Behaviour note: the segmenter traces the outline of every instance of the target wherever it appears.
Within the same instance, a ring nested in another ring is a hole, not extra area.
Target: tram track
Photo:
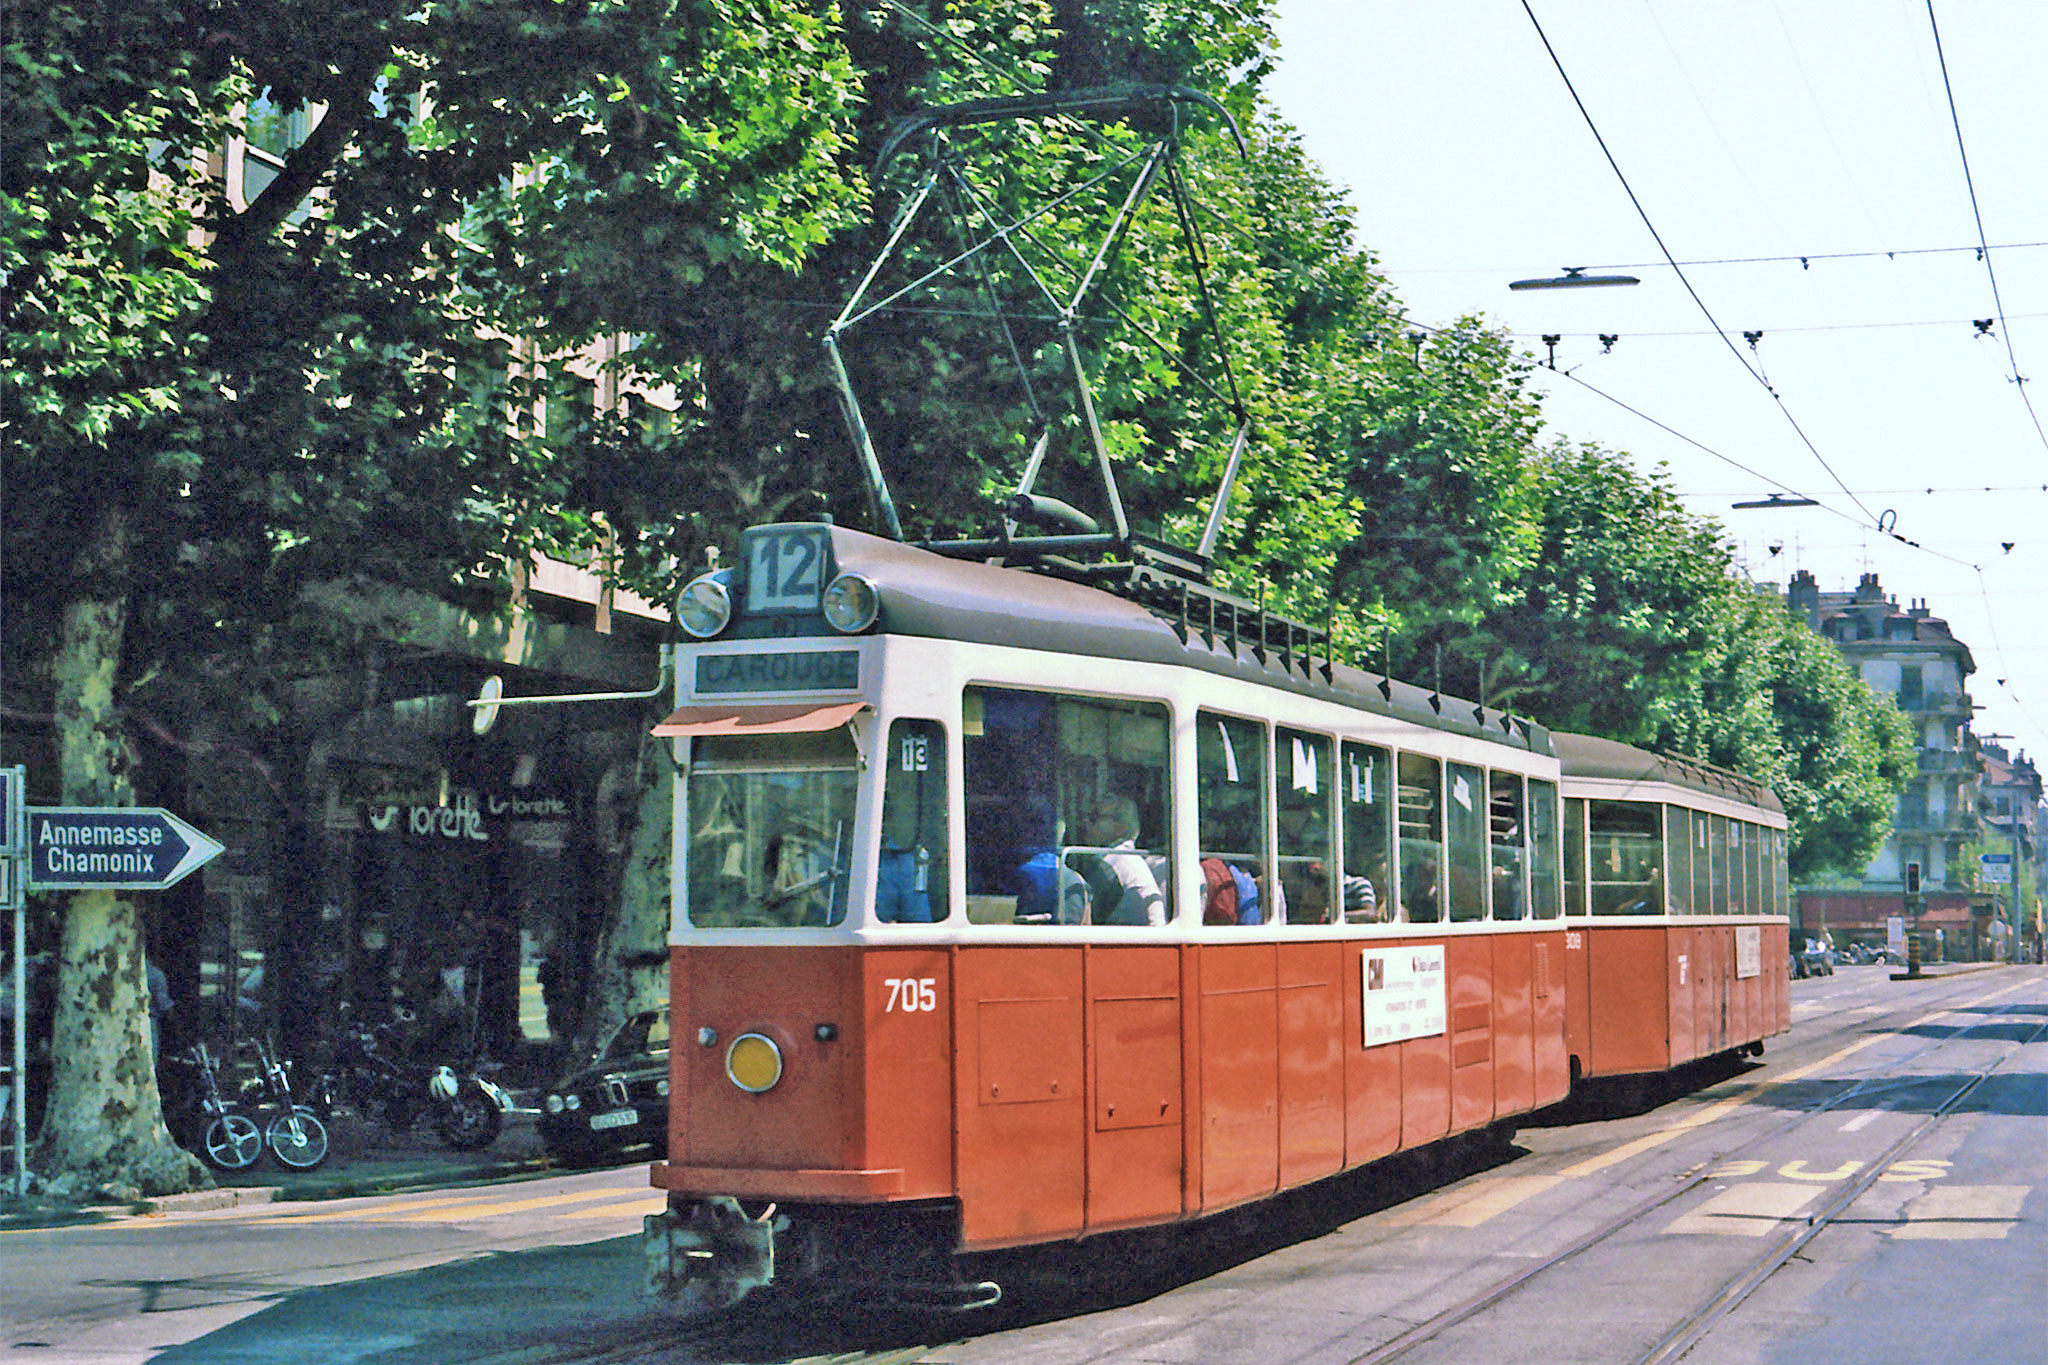
[[[2046,1022],[1987,1066],[1977,1068],[1920,1121],[1863,1164],[1861,1172],[1822,1206],[1722,1283],[1706,1300],[1663,1334],[1630,1365],[1666,1365],[1683,1357],[1723,1319],[1841,1216],[1884,1174],[1890,1163],[1929,1136],[1965,1099],[2016,1055],[2048,1033]],[[1505,1302],[1545,1276],[1642,1224],[1651,1215],[1697,1191],[1713,1179],[1703,1168],[1669,1190],[1661,1191],[1613,1216],[1547,1256],[1348,1361],[1346,1365],[1381,1365],[1407,1357],[1448,1331]],[[1716,1165],[1760,1148],[1819,1116],[1869,1094],[1874,1084],[1869,1077],[1716,1156]],[[2015,1017],[2003,1010],[1894,1061],[1891,1066],[1910,1065],[1956,1043],[1978,1030]],[[2018,984],[1960,1005],[1943,1004],[1896,1029],[1878,1031],[1895,1034],[2018,988]]]

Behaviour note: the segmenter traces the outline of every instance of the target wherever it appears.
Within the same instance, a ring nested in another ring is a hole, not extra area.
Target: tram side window
[[[1196,722],[1198,856],[1204,877],[1205,899],[1203,918],[1206,924],[1256,925],[1265,921],[1268,902],[1263,873],[1267,823],[1266,736],[1262,723],[1203,711]]]
[[[1531,884],[1533,909],[1536,919],[1555,919],[1562,913],[1560,878],[1560,841],[1557,788],[1550,782],[1531,779],[1528,785],[1531,846]]]
[[[1685,807],[1668,805],[1663,808],[1665,823],[1665,852],[1668,863],[1667,887],[1669,912],[1674,914],[1711,913],[1713,908],[1706,906],[1695,907],[1692,894],[1691,844],[1691,812]]]
[[[1428,756],[1403,753],[1397,760],[1398,784],[1397,789],[1400,874],[1399,894],[1404,918],[1410,922],[1437,922],[1443,918],[1444,890],[1443,775],[1440,761]]]
[[[1488,772],[1488,822],[1491,916],[1497,920],[1513,920],[1528,917],[1523,780],[1518,774]]]
[[[1747,881],[1749,889],[1746,901],[1746,912],[1752,914],[1768,914],[1771,897],[1767,881],[1764,847],[1766,831],[1759,826],[1747,825],[1744,831],[1744,839]]]
[[[1276,733],[1276,759],[1279,781],[1276,804],[1277,872],[1274,920],[1292,923],[1328,923],[1334,921],[1330,869],[1335,866],[1334,845],[1332,740],[1323,736],[1283,729]]]
[[[979,923],[1162,924],[1171,914],[1169,862],[1169,717],[1161,704],[1095,699],[1013,689],[974,687],[963,694],[963,789],[966,825],[966,893],[970,919]]]
[[[891,726],[885,757],[882,832],[877,864],[876,916],[881,922],[928,923],[946,918],[949,912],[946,863],[949,855],[946,818],[947,794],[944,726],[931,720],[897,719]]]
[[[1587,800],[1583,798],[1565,798],[1564,877],[1567,915],[1582,916],[1588,913],[1587,890]]]
[[[845,919],[857,777],[857,754],[845,728],[833,732],[740,738],[697,738],[686,788],[685,819],[688,827],[686,909],[691,925],[698,928],[834,926]]]
[[[1343,860],[1342,907],[1346,922],[1376,922],[1393,917],[1393,887],[1390,879],[1393,793],[1391,757],[1386,749],[1347,741],[1342,748],[1343,771],[1340,792]]]
[[[1714,898],[1712,882],[1712,865],[1710,841],[1710,817],[1703,812],[1693,811],[1690,815],[1691,839],[1692,903],[1698,914],[1725,914],[1727,908]]]
[[[1729,891],[1729,818],[1721,814],[1711,814],[1706,819],[1708,834],[1708,853],[1714,862],[1714,873],[1711,905],[1717,915],[1726,915],[1733,904],[1733,897]]]
[[[1646,803],[1591,800],[1588,811],[1591,876],[1591,910],[1594,915],[1654,915],[1664,913],[1660,806]]]
[[[1452,921],[1469,922],[1486,918],[1487,842],[1484,774],[1475,766],[1453,763],[1448,767],[1448,801],[1446,805],[1449,861],[1449,916]]]
[[[1788,854],[1788,837],[1786,831],[1774,829],[1772,841],[1776,896],[1774,913],[1781,916],[1789,915],[1790,905]]]
[[[1727,824],[1729,843],[1729,877],[1730,887],[1727,914],[1743,914],[1749,911],[1749,853],[1745,841],[1745,826],[1740,820],[1728,820]]]

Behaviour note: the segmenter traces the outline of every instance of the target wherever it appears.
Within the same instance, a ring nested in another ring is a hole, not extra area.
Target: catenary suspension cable
[[[1880,518],[1854,495],[1804,430],[1768,379],[1748,361],[1698,293],[1655,226],[1597,126],[1528,0],[1521,3],[1574,103],[1647,230],[1690,297],[1721,338],[1728,351],[1772,399],[1807,449],[1838,486],[1874,525]]]
[[[2048,435],[2026,389],[2028,380],[2020,371],[2006,319],[1996,274],[1987,242],[1981,209],[1970,164],[1932,0],[1927,0],[1926,8],[1965,181],[1982,250],[1980,256],[1988,278],[1995,312],[1999,319],[2001,336],[2010,362],[2011,376],[2044,449],[2048,449]]]
[[[1840,252],[1811,252],[1724,258],[1696,258],[1674,262],[1682,267],[1797,263],[1810,270],[1811,263],[1879,258],[1894,259],[1912,256],[1973,253],[1981,257],[1988,251],[2004,252],[2048,248],[2048,240],[1999,244],[1887,249]],[[1497,265],[1411,269],[1400,272],[1407,275],[1469,274],[1496,274],[1519,267]],[[1657,268],[1675,263],[1659,260],[1646,262],[1597,262],[1579,267],[1593,273]]]

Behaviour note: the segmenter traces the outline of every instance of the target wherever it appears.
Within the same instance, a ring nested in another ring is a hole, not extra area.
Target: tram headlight
[[[552,1115],[559,1114],[564,1110],[564,1102],[561,1095],[551,1093],[545,1098],[544,1106],[547,1112]]]
[[[861,575],[847,573],[837,576],[827,587],[822,598],[822,610],[829,624],[843,633],[856,633],[866,629],[874,623],[879,613],[879,596],[873,583]]]
[[[762,1093],[772,1088],[783,1076],[783,1060],[779,1047],[770,1039],[760,1033],[745,1033],[734,1039],[726,1054],[726,1070],[733,1083],[749,1093]]]
[[[686,632],[697,639],[707,639],[718,634],[730,621],[732,610],[730,590],[718,575],[706,574],[695,578],[684,587],[678,598],[676,609],[678,621]]]

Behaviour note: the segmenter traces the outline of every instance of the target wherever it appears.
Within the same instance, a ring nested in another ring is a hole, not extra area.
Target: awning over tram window
[[[745,705],[728,703],[680,707],[655,726],[651,733],[657,737],[732,736],[829,731],[842,725],[869,704],[862,701],[822,704]]]

